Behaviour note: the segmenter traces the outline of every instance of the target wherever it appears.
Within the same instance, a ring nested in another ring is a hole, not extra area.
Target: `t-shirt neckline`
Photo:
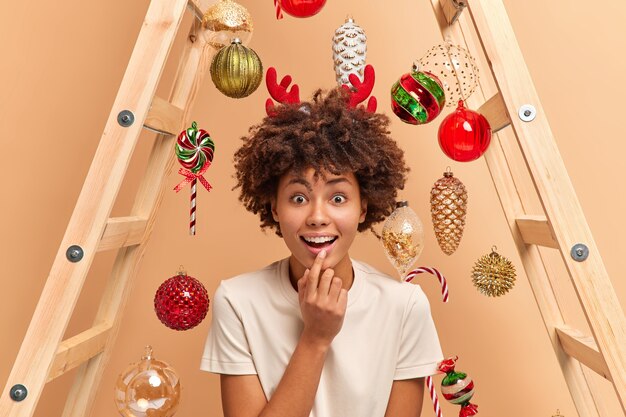
[[[279,277],[278,276],[281,286],[282,292],[286,299],[292,304],[299,307],[298,292],[292,287],[289,276],[289,257],[280,260],[279,262],[277,270]],[[348,291],[348,307],[355,303],[362,290],[364,276],[359,264],[352,259],[350,259],[353,267],[354,274],[354,278],[352,286]]]

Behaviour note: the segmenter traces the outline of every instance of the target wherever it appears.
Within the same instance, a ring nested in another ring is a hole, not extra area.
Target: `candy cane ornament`
[[[428,267],[418,267],[407,274],[405,278],[405,282],[410,282],[417,275],[423,273],[429,273],[436,276],[440,283],[441,287],[443,302],[447,303],[449,299],[448,286],[447,282],[445,278],[441,272],[434,268]]]
[[[425,273],[429,273],[436,276],[442,288],[442,294],[443,302],[447,303],[449,301],[449,297],[447,281],[441,272],[434,268],[428,267],[418,267],[407,274],[405,278],[406,283],[412,281],[418,274]],[[429,390],[430,397],[433,404],[433,408],[437,417],[444,417],[441,409],[436,391],[434,387],[432,376],[428,376],[426,379],[427,386]]]
[[[280,0],[274,0],[275,9],[276,15],[276,19],[278,20],[283,19],[282,9],[281,8],[280,4]]]
[[[441,409],[439,403],[438,397],[434,387],[433,380],[432,376],[428,376],[426,380],[429,391],[430,396],[432,401],[434,410],[437,417],[443,417],[443,414]]]

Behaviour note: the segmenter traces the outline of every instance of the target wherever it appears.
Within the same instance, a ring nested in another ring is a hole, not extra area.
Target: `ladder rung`
[[[500,91],[483,104],[478,110],[488,121],[492,130],[493,134],[511,124],[511,121],[501,94]]]
[[[451,25],[455,23],[458,18],[461,14],[463,10],[467,5],[467,2],[464,0],[440,0],[441,6],[445,17],[448,24]]]
[[[199,20],[202,20],[205,12],[208,7],[209,7],[208,0],[189,0],[188,2],[188,6],[193,12]]]
[[[105,345],[111,329],[111,323],[104,323],[93,327],[60,343],[55,356],[47,381],[48,382],[76,367],[97,355],[104,350]]]
[[[128,217],[109,218],[106,225],[102,238],[98,247],[98,251],[109,250],[139,244],[143,238],[147,224],[146,218],[135,216],[126,216]]]
[[[576,359],[580,362],[606,379],[612,382],[609,370],[603,356],[599,351],[596,343],[592,336],[586,336],[577,330],[567,327],[555,328],[564,351],[570,356]]]
[[[519,229],[523,239],[526,244],[534,244],[546,247],[555,248],[560,248],[554,236],[550,225],[545,216],[524,215],[516,218],[516,223]]]
[[[183,110],[173,105],[167,101],[155,95],[145,120],[144,127],[162,134],[177,135],[178,134],[183,122]]]

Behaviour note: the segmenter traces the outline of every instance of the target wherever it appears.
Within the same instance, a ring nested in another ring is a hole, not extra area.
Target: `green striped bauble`
[[[234,39],[230,45],[219,50],[212,61],[210,69],[211,78],[217,89],[225,95],[232,98],[241,98],[249,96],[257,89],[261,82],[263,74],[263,68],[261,60],[255,51],[242,45],[239,39]]]

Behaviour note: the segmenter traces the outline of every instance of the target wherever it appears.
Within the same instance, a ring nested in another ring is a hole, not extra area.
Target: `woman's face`
[[[365,220],[367,205],[366,201],[361,199],[359,185],[353,172],[337,175],[322,171],[315,178],[315,171],[311,167],[301,174],[290,172],[282,176],[279,181],[276,199],[272,203],[273,219],[279,223],[282,236],[293,256],[303,268],[310,268],[319,251],[326,250],[327,255],[322,268],[335,268],[340,262],[349,260],[348,251],[357,233],[358,225]]]

